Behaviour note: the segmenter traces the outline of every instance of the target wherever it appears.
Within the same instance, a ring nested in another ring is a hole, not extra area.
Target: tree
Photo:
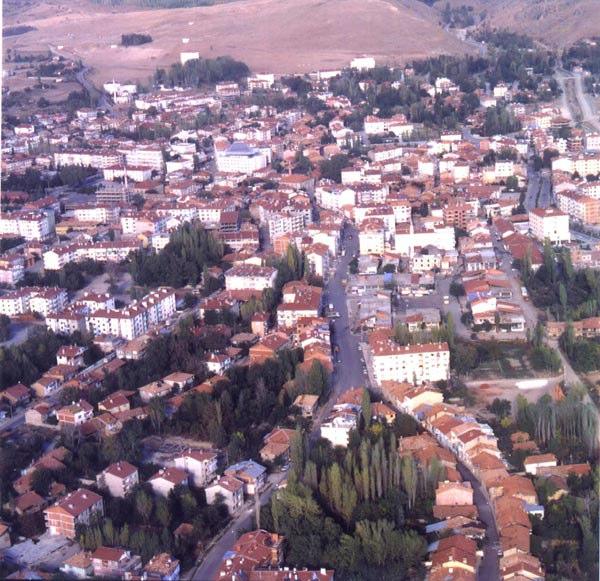
[[[417,496],[418,474],[416,464],[414,458],[411,456],[406,456],[402,458],[401,465],[401,473],[403,488],[407,495],[409,509],[413,507]]]
[[[344,168],[348,166],[349,160],[348,156],[344,154],[333,155],[329,160],[322,161],[319,166],[320,172],[322,178],[331,180],[337,183],[341,183],[341,173]]]
[[[464,287],[461,283],[454,281],[450,284],[449,290],[450,294],[455,297],[458,298],[464,296],[465,296],[465,291]]]
[[[370,395],[368,390],[363,388],[362,397],[362,414],[363,420],[365,427],[369,426],[372,418],[371,403]]]
[[[511,401],[504,399],[495,398],[492,403],[492,404],[487,407],[493,413],[500,419],[510,416],[511,412]]]
[[[149,522],[150,517],[152,513],[153,507],[153,502],[151,497],[143,490],[138,490],[135,495],[134,504],[136,512],[143,522],[145,523]]]
[[[311,394],[321,396],[327,392],[329,381],[328,374],[322,363],[318,360],[314,360],[310,368],[307,380],[309,392]]]

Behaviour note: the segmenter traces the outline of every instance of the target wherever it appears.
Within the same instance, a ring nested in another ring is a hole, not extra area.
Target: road
[[[231,550],[238,537],[238,532],[250,530],[254,528],[254,521],[255,507],[253,499],[250,499],[244,506],[242,511],[235,517],[225,529],[217,542],[215,543],[201,563],[193,572],[190,576],[183,576],[187,579],[192,579],[195,581],[212,581],[215,577],[223,558],[227,551]],[[263,506],[268,503],[273,493],[286,475],[283,471],[269,475],[268,488],[263,491],[260,497],[260,505]]]
[[[563,102],[567,109],[573,121],[588,125],[593,131],[600,131],[600,120],[598,116],[595,112],[593,106],[584,90],[582,73],[577,73],[560,68],[556,70],[555,75],[563,91]],[[572,102],[574,98],[576,102]]]
[[[326,286],[325,304],[331,303],[340,316],[332,322],[333,329],[332,340],[334,346],[339,346],[339,351],[333,355],[338,360],[334,364],[334,371],[332,379],[332,387],[327,401],[314,416],[311,440],[318,438],[320,425],[329,414],[339,395],[353,387],[366,385],[366,379],[362,364],[358,337],[350,333],[345,291],[343,281],[348,275],[348,266],[354,254],[358,252],[358,239],[356,231],[352,226],[347,226],[344,231],[343,246],[346,255],[338,258],[334,273]],[[243,510],[227,527],[222,535],[199,565],[188,578],[197,581],[207,581],[213,579],[227,551],[231,550],[237,538],[237,532],[253,528],[254,503],[247,504]],[[285,478],[285,473],[276,473],[269,476],[271,486],[263,492],[260,498],[261,505],[265,505],[270,499],[277,486]]]
[[[494,517],[492,512],[491,505],[485,493],[482,485],[468,469],[463,464],[459,463],[458,469],[463,479],[470,482],[474,493],[473,496],[474,502],[478,509],[480,519],[486,527],[486,534],[483,543],[483,548],[484,554],[479,566],[476,577],[482,581],[495,581],[499,579],[499,559],[498,555],[499,543],[499,538]]]
[[[0,421],[0,431],[10,431],[24,424],[25,422],[25,409],[20,409],[22,410],[17,411],[13,416],[2,421]]]
[[[537,207],[546,208],[550,206],[553,201],[551,176],[548,170],[535,171],[532,162],[529,162],[527,168],[527,190],[524,201],[524,206],[527,210],[531,210]]]
[[[334,348],[339,347],[339,351],[334,354],[334,368],[331,392],[327,402],[320,408],[313,421],[312,438],[318,437],[320,425],[329,414],[339,396],[351,388],[369,385],[362,363],[362,356],[359,343],[359,337],[350,332],[345,287],[342,282],[348,275],[348,266],[354,254],[358,254],[359,247],[357,232],[353,226],[347,225],[344,231],[342,246],[345,251],[345,255],[338,258],[335,270],[326,287],[324,303],[333,305],[335,311],[339,313],[340,317],[332,320],[332,341]]]

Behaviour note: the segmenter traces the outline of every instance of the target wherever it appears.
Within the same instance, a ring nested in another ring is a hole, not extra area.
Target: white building
[[[439,381],[448,379],[450,367],[450,353],[447,343],[436,343],[405,345],[399,345],[392,339],[390,330],[384,329],[371,332],[369,343],[373,368],[373,372],[378,383],[389,380],[393,381],[418,383]]]
[[[359,416],[359,411],[358,407],[351,404],[341,404],[335,406],[330,416],[321,424],[320,431],[320,436],[325,439],[331,442],[332,446],[338,446],[347,447],[349,442],[350,431],[357,429]]]
[[[271,161],[270,156],[265,151],[240,142],[235,142],[223,151],[219,150],[215,150],[216,161],[218,171],[228,173],[234,173],[251,174],[265,168]]]
[[[275,268],[257,266],[249,264],[243,264],[230,268],[225,274],[226,290],[256,290],[261,291],[268,288],[274,288],[277,272]]]
[[[216,477],[218,462],[218,456],[216,452],[205,450],[193,450],[189,449],[174,459],[174,463],[176,467],[187,472],[190,477],[190,483],[197,487],[204,487]]]
[[[354,69],[361,71],[369,70],[375,68],[376,64],[375,58],[371,57],[357,57],[352,59],[350,63],[350,67]]]
[[[542,242],[548,240],[555,245],[562,245],[570,242],[569,215],[555,208],[549,208],[545,209],[539,208],[535,208],[529,212],[529,226],[531,234],[537,239]]]
[[[55,230],[55,225],[54,212],[34,211],[20,211],[9,213],[8,212],[0,214],[0,235],[6,235],[10,236],[21,237],[28,241],[41,241],[45,240],[53,235]]]

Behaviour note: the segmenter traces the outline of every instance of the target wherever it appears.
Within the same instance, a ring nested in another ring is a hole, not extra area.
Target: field
[[[29,50],[61,47],[61,54],[81,59],[93,69],[92,79],[97,82],[113,79],[146,81],[158,66],[166,66],[179,60],[181,51],[198,51],[205,57],[228,55],[244,61],[256,72],[305,72],[343,67],[355,56],[371,55],[381,62],[404,62],[414,58],[443,52],[463,54],[470,48],[439,25],[437,13],[416,0],[245,0],[207,7],[164,10],[114,10],[82,1],[66,7],[66,2],[54,3],[54,10],[50,10],[52,0],[46,1],[6,17],[6,25],[33,25],[37,30],[4,40],[5,49]],[[142,46],[125,48],[119,46],[121,33],[150,33],[154,42]]]

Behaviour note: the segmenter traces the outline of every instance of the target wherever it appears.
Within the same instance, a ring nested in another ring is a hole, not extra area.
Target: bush
[[[121,45],[127,47],[140,45],[150,43],[154,40],[150,35],[146,34],[131,33],[129,34],[123,34],[121,37]]]

